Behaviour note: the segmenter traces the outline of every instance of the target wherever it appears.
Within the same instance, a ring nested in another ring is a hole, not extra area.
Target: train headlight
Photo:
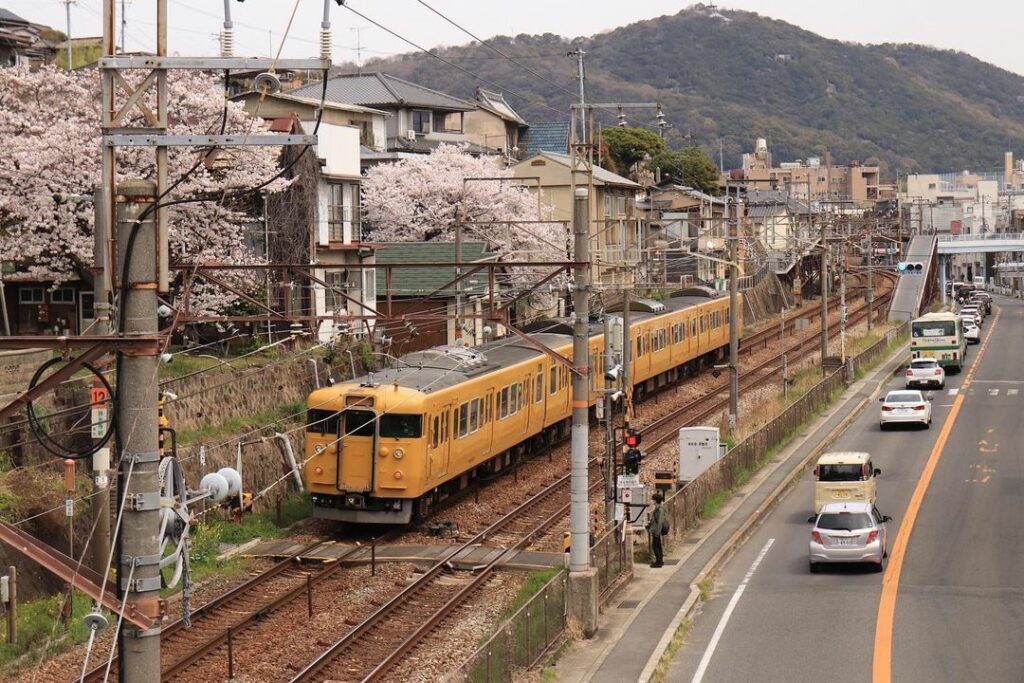
[[[394,451],[393,455],[395,459],[401,459],[404,455],[404,451],[400,448],[396,448]]]

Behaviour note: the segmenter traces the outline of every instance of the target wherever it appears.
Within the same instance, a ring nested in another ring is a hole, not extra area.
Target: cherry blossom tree
[[[19,272],[59,283],[77,277],[90,282],[93,259],[94,207],[90,197],[101,180],[100,123],[100,75],[94,68],[68,72],[49,67],[33,70],[17,67],[0,70],[0,210],[0,259],[16,263]],[[169,150],[169,173],[172,183],[201,159],[199,166],[166,200],[205,197],[211,201],[182,204],[169,209],[171,261],[239,263],[255,261],[255,256],[244,245],[245,223],[255,220],[250,214],[259,196],[240,201],[231,197],[231,191],[260,184],[277,172],[278,147],[234,147],[213,152],[178,146]],[[169,118],[171,134],[212,134],[225,133],[254,134],[265,132],[266,124],[246,113],[239,104],[226,102],[222,89],[211,76],[191,71],[173,72],[169,79]],[[156,179],[153,148],[136,147],[118,149],[119,178]],[[194,301],[194,312],[211,312],[233,302],[234,296],[200,287],[201,301]],[[268,191],[284,188],[286,181],[275,181]],[[152,92],[142,100],[155,110]],[[142,114],[136,113],[128,117],[137,123]]]
[[[430,154],[372,167],[363,182],[363,206],[370,239],[381,242],[454,241],[457,223],[463,222],[462,234],[465,241],[482,241],[499,254],[499,260],[540,261],[564,261],[567,257],[567,230],[563,223],[529,223],[517,221],[550,220],[545,210],[538,211],[537,197],[514,178],[511,170],[498,168],[492,158],[471,156],[454,145],[441,145]],[[550,272],[548,268],[536,270],[513,268],[500,280],[506,293],[526,288]],[[554,298],[547,289],[532,293],[526,316],[547,312],[554,303]],[[564,285],[567,278],[560,276],[552,281],[552,285]]]

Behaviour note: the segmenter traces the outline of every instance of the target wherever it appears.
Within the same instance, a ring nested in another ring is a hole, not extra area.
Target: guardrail
[[[985,240],[1019,240],[1024,241],[1024,233],[1011,233],[987,231],[982,233],[962,233],[958,235],[946,234],[940,234],[936,235],[939,242],[980,241]]]

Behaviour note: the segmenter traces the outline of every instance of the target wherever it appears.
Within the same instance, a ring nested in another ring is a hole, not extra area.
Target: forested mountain
[[[727,167],[737,167],[742,151],[751,151],[756,137],[767,137],[776,162],[823,155],[827,149],[837,162],[878,158],[890,172],[1000,169],[1004,150],[1024,151],[1024,78],[964,54],[916,45],[864,45],[827,39],[788,23],[747,12],[711,9],[697,4],[676,14],[633,24],[590,37],[572,39],[550,34],[494,38],[490,43],[515,59],[518,65],[477,44],[437,49],[436,53],[481,77],[475,78],[422,53],[373,61],[364,68],[385,71],[456,95],[471,97],[477,86],[502,91],[528,121],[566,119],[575,88],[575,60],[565,54],[577,45],[586,51],[587,97],[590,101],[660,101],[672,127],[667,134],[673,146],[698,145],[717,161],[720,139]],[[653,125],[653,112],[626,111],[630,125]],[[604,125],[615,125],[615,113],[604,116]]]

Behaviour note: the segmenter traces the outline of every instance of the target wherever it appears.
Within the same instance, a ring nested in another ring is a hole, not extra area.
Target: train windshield
[[[319,434],[335,434],[337,431],[338,421],[338,417],[337,413],[327,410],[311,409],[307,411],[307,432]]]
[[[379,418],[380,437],[409,439],[420,438],[422,434],[422,416],[413,414],[402,414],[386,413]],[[345,411],[344,436],[372,437],[374,433],[374,426],[375,414],[370,411],[349,409]]]

